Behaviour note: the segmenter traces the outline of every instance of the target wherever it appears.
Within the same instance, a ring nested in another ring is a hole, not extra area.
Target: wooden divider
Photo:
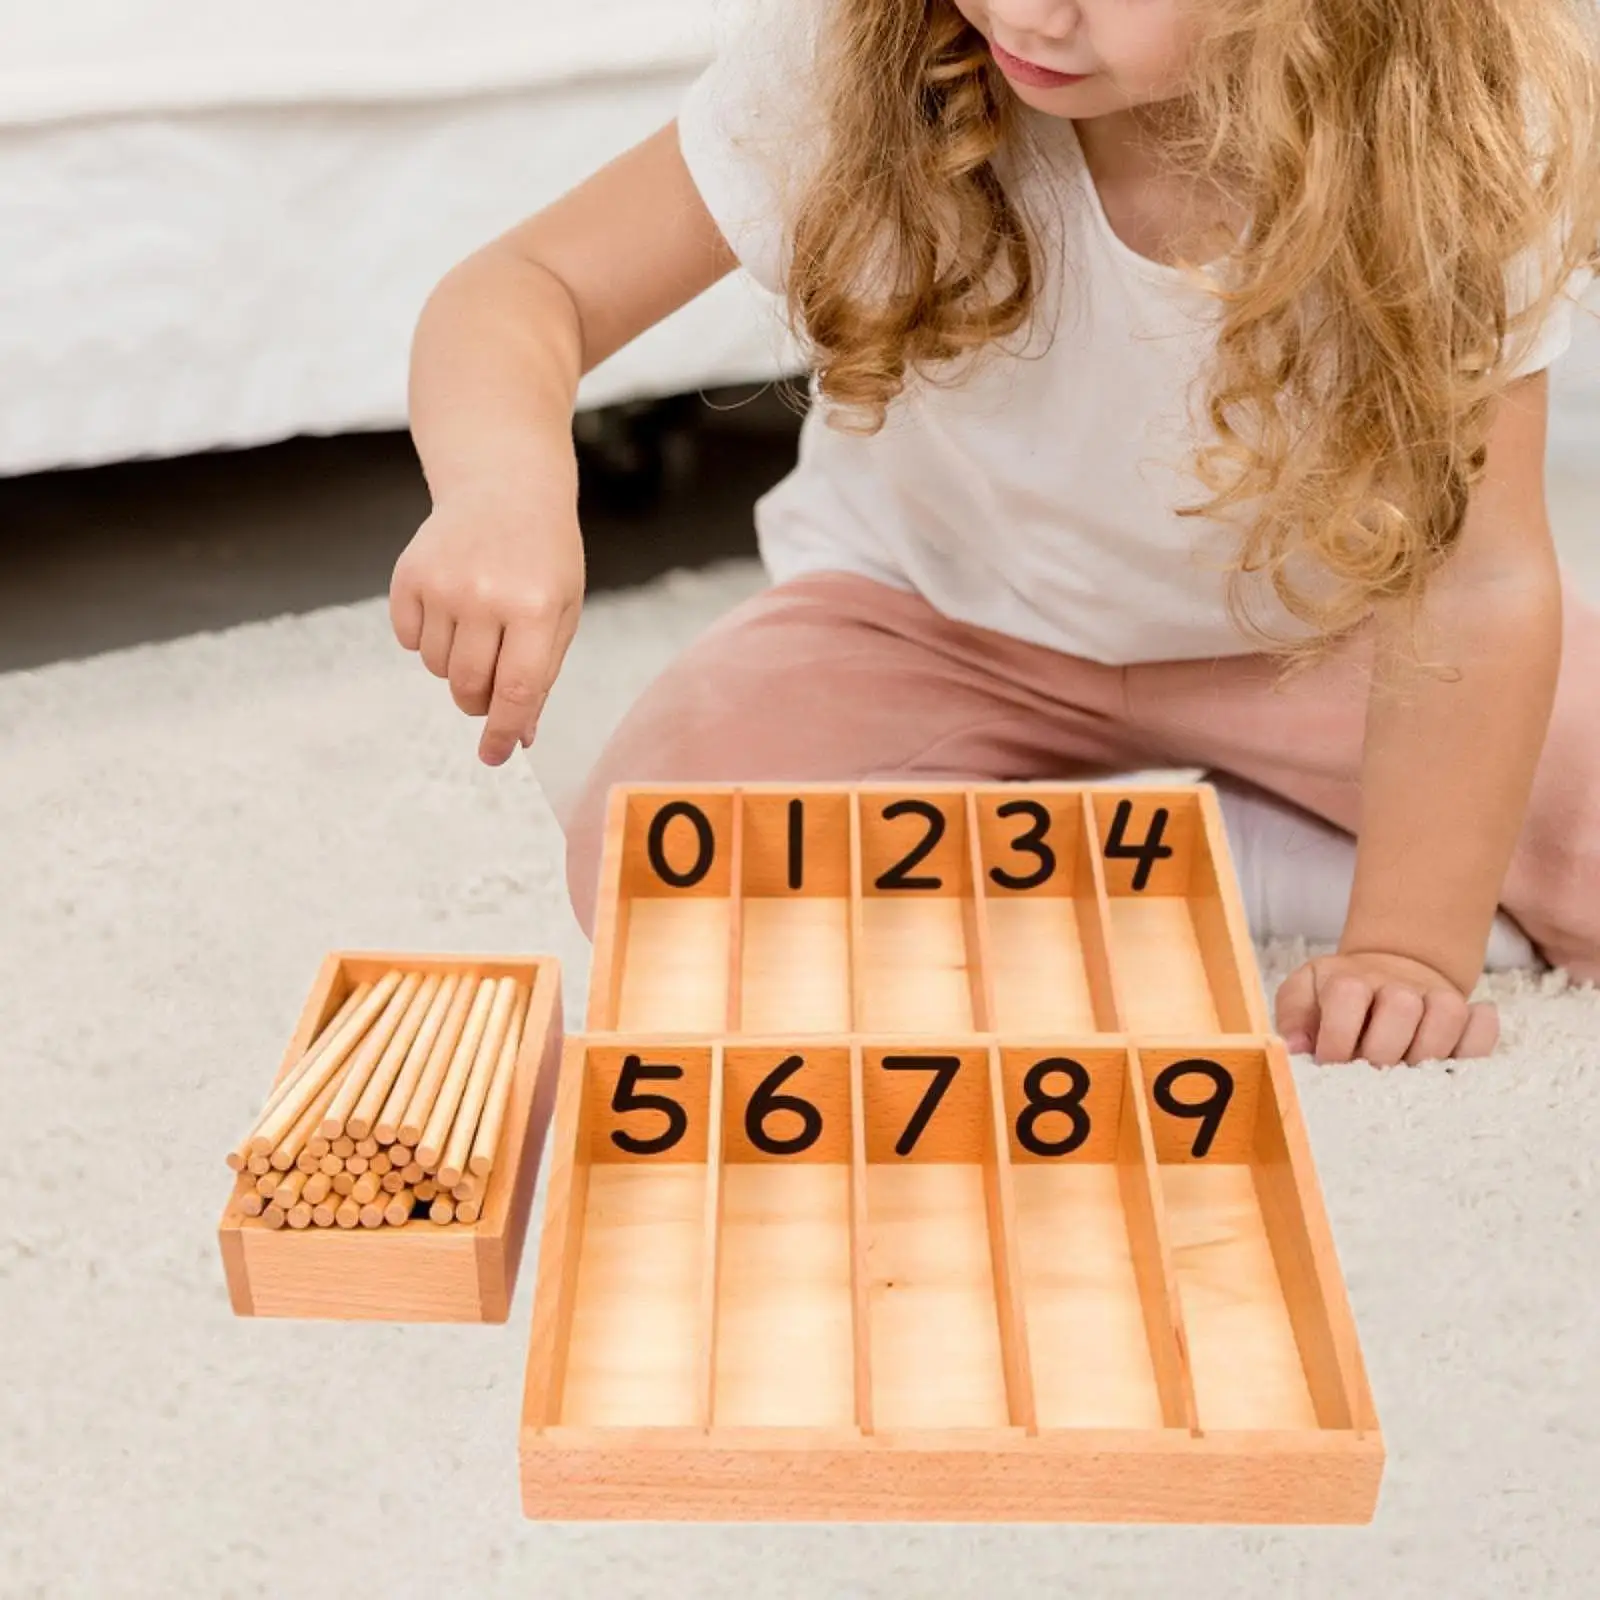
[[[1013,1187],[1008,1124],[998,1046],[991,1045],[988,1052],[988,1088],[989,1114],[985,1126],[986,1193],[997,1312],[1011,1423],[1031,1436],[1039,1430],[1026,1306],[1023,1297],[1016,1196]]]
[[[863,896],[863,861],[859,796],[852,794],[849,799],[849,846],[850,868],[849,893],[850,959],[850,1029],[858,1035],[863,1029],[866,1007],[865,994],[866,974],[864,954],[866,936]],[[855,1125],[859,1133],[862,1114],[858,1106]],[[860,1089],[859,1054],[856,1087]]]
[[[718,1372],[719,1288],[723,1233],[724,1109],[725,1046],[718,1044],[712,1046],[708,1100],[708,1119],[701,1299],[699,1317],[700,1337],[699,1414],[695,1425],[708,1431],[714,1424]]]
[[[964,894],[969,896],[969,907],[964,916],[975,1023],[981,1020],[983,1026],[973,1031],[991,1032],[996,1024],[994,947],[990,929],[988,899],[985,889],[985,870],[976,796],[969,790],[965,795],[964,810],[968,848],[966,854]]]
[[[1166,1427],[1199,1431],[1198,1416],[1183,1313],[1178,1290],[1157,1154],[1147,1106],[1138,1051],[1129,1049],[1118,1154],[1119,1181],[1150,1351]]]
[[[1085,844],[1094,896],[1096,937],[1090,979],[1101,987],[1109,1013],[1112,1032],[1124,1033],[1128,1027],[1128,1011],[1112,950],[1111,907],[1103,860],[1100,853],[1097,814],[1092,793],[1085,791],[1080,796]]]
[[[730,829],[729,902],[726,966],[726,1002],[723,1022],[727,1037],[736,1038],[742,1030],[744,975],[744,913],[743,874],[744,806],[742,793],[736,790],[732,797]]]
[[[863,1051],[858,1041],[850,1046],[851,1161],[850,1192],[850,1233],[853,1349],[856,1422],[864,1436],[875,1433],[872,1381],[870,1304],[869,1230],[867,1194]],[[853,857],[859,869],[859,852],[853,852]]]

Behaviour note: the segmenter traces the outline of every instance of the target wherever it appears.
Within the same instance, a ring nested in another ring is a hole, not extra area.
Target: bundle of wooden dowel
[[[403,1226],[415,1215],[443,1224],[477,1222],[500,1141],[529,1003],[529,989],[512,978],[391,969],[377,981],[358,984],[295,1065],[282,1077],[247,1135],[226,1158],[238,1179],[239,1207],[274,1228]]]

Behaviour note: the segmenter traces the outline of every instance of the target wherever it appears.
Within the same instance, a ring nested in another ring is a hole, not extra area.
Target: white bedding
[[[581,5],[502,0],[449,8],[407,0],[277,0],[273,7],[207,6],[188,0],[62,0],[14,11],[0,68],[0,473],[258,443],[293,434],[403,426],[409,333],[428,290],[454,261],[667,120],[710,49],[717,0],[587,0]],[[795,365],[772,301],[736,278],[657,328],[585,380],[583,405],[766,379]]]
[[[264,104],[347,103],[493,93],[589,78],[688,69],[705,59],[723,0],[472,0],[469,5],[443,5],[437,0],[274,0],[270,6],[200,0],[54,0],[8,7],[0,72],[0,123],[31,124],[67,117],[224,108]]]

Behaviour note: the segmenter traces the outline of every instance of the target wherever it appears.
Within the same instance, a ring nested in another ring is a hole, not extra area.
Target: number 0
[[[701,809],[688,801],[673,801],[661,807],[650,822],[646,844],[648,860],[653,871],[660,880],[675,888],[690,888],[701,882],[709,872],[715,857],[715,837],[710,821]],[[672,822],[680,817],[689,821],[696,835],[697,852],[694,860],[686,870],[675,869],[667,860],[665,852],[665,835]]]

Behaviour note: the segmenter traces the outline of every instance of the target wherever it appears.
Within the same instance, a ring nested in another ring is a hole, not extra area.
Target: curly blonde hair
[[[1229,582],[1230,615],[1260,645],[1303,667],[1385,601],[1408,601],[1414,621],[1428,579],[1458,542],[1470,493],[1482,473],[1493,402],[1506,388],[1525,335],[1539,327],[1576,272],[1600,264],[1600,70],[1591,0],[1198,0],[1204,15],[1188,90],[1175,115],[1156,114],[1171,169],[1225,194],[1250,223],[1197,278],[1218,301],[1216,344],[1203,404],[1212,435],[1196,444],[1193,472],[1207,495],[1180,514],[1242,522]],[[788,307],[835,426],[876,431],[911,376],[950,382],[960,364],[1026,330],[1038,295],[1037,232],[1004,177],[1026,137],[1015,99],[977,33],[948,0],[835,0],[820,39],[824,153],[794,207]],[[1311,637],[1275,640],[1248,615],[1242,579],[1258,573]],[[1291,571],[1303,553],[1324,577],[1304,588]]]

